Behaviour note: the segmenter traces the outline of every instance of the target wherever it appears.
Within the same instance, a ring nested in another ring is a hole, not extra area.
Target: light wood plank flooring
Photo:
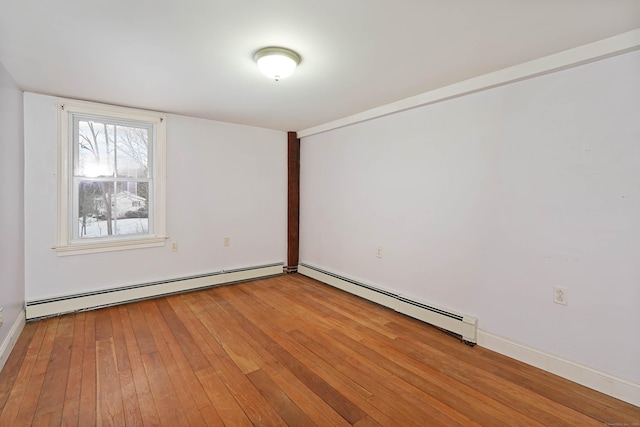
[[[0,376],[0,426],[138,426],[253,426],[348,426],[479,426],[594,426],[640,423],[640,409],[477,346],[472,348],[435,328],[304,277],[294,274],[64,316],[28,323]]]

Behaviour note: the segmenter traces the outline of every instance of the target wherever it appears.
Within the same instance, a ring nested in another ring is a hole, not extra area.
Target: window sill
[[[58,256],[67,256],[116,251],[164,246],[168,237],[153,237],[151,238],[125,240],[112,240],[96,242],[85,242],[54,246]]]

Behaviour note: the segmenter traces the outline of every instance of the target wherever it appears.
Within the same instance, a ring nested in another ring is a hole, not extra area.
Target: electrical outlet
[[[225,237],[223,240],[223,245],[226,246],[230,246],[230,239],[229,237]]]
[[[376,253],[376,257],[378,258],[382,258],[382,247],[377,247]]]
[[[554,303],[565,305],[567,305],[567,289],[562,287],[554,287]]]
[[[171,244],[171,251],[173,252],[177,252],[178,250],[178,242],[176,241],[172,241]]]

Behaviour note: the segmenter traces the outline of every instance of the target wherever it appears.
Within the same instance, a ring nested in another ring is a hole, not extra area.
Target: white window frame
[[[166,229],[166,143],[165,135],[166,121],[164,114],[101,104],[61,100],[57,102],[58,121],[57,216],[56,251],[58,256],[62,256],[164,246],[167,240]],[[148,205],[150,226],[149,233],[82,239],[74,239],[74,229],[77,225],[73,203],[74,186],[73,182],[74,154],[74,119],[76,115],[136,122],[143,122],[149,125],[154,133],[152,150],[152,183]]]

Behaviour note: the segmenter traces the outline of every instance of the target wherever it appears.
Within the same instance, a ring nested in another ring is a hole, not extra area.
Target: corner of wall
[[[20,335],[26,324],[26,315],[25,310],[22,310],[19,315],[15,320],[8,334],[5,339],[0,346],[0,370],[1,372],[8,359],[10,354],[14,347]]]

